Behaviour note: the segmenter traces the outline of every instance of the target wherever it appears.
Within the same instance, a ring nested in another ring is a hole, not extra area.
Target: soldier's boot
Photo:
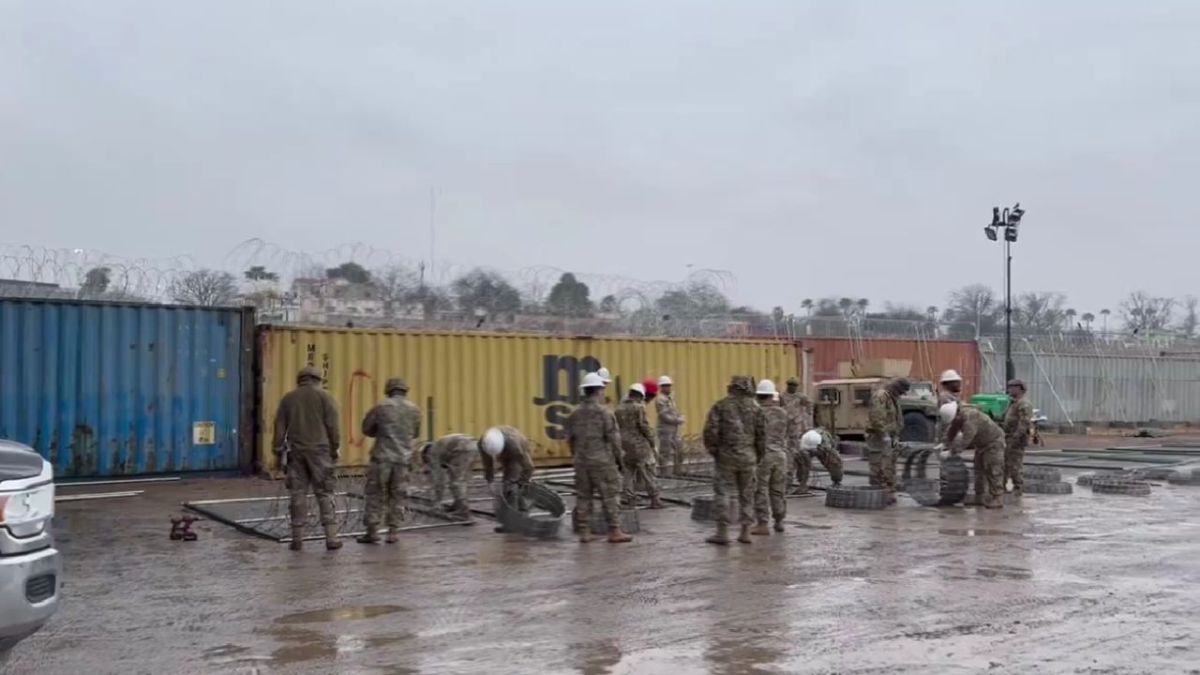
[[[356,541],[361,544],[376,544],[380,543],[380,539],[378,535],[377,528],[374,526],[367,526],[365,533],[356,538]]]
[[[303,550],[303,544],[304,528],[293,527],[291,541],[289,547],[291,551],[299,551]]]
[[[661,500],[660,496],[657,494],[651,495],[650,504],[650,509],[654,509],[656,510],[665,508],[665,506]]]
[[[752,540],[750,532],[752,527],[748,524],[742,524],[740,533],[737,540],[741,543],[746,544],[751,544],[753,540]]]
[[[450,514],[457,518],[465,520],[471,519],[472,515],[468,503],[463,500],[456,500],[451,505],[449,510]]]
[[[324,525],[325,541],[325,546],[327,550],[332,551],[340,549],[343,547],[343,543],[338,537],[337,525],[333,524]]]
[[[385,541],[388,544],[394,544],[400,541],[399,532],[396,528],[389,528]]]
[[[590,543],[595,540],[589,525],[581,525],[578,529],[580,543]]]
[[[705,540],[707,543],[719,545],[727,545],[730,543],[728,533],[728,525],[724,524],[718,524],[716,533]]]
[[[785,532],[784,519],[781,517],[775,519],[774,526],[774,530],[777,532]]]
[[[760,536],[770,536],[770,530],[766,520],[759,520],[755,526],[749,531],[750,534]]]
[[[608,543],[627,543],[633,540],[632,536],[622,531],[619,527],[611,529],[608,536]]]

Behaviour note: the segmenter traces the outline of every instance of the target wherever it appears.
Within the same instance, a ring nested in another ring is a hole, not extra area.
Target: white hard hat
[[[582,390],[593,388],[604,388],[607,384],[599,373],[587,373],[584,377],[580,386]]]
[[[658,382],[658,386],[662,387],[663,386],[669,386],[673,385],[672,379],[668,375],[664,375],[659,378]]]
[[[814,429],[808,431],[803,434],[800,440],[800,446],[801,450],[808,451],[814,450],[820,447],[823,439],[821,433]]]
[[[959,406],[957,402],[950,402],[943,405],[939,410],[939,418],[942,424],[948,424],[954,420],[958,413]]]
[[[646,394],[645,387],[640,383],[636,383],[631,385],[629,389],[632,392],[636,392],[644,397]]]
[[[609,384],[612,381],[610,372],[606,367],[601,367],[596,373],[600,378],[605,385]]]
[[[940,381],[942,383],[959,381],[963,381],[961,377],[955,370],[951,369],[945,371],[941,374]]]
[[[756,395],[769,395],[773,396],[777,393],[775,385],[771,380],[765,379],[759,381],[756,391]]]
[[[505,445],[505,439],[502,431],[496,427],[492,427],[486,431],[482,439],[481,446],[484,452],[493,457],[498,456],[502,451]]]

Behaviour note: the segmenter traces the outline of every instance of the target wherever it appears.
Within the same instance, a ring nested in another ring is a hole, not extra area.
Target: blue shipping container
[[[250,421],[253,319],[251,310],[40,300],[0,299],[0,437],[28,444],[53,463],[58,477],[99,477],[249,468],[251,432],[240,425]]]

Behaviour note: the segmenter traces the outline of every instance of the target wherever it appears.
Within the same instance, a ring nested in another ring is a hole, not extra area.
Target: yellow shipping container
[[[269,452],[272,424],[280,398],[294,387],[297,370],[309,364],[321,369],[340,408],[343,435],[340,465],[345,468],[366,466],[372,442],[361,434],[361,418],[383,395],[381,389],[387,377],[404,376],[411,387],[410,398],[426,413],[421,436],[430,437],[428,420],[432,414],[432,437],[457,432],[478,435],[491,425],[508,424],[523,430],[533,443],[535,458],[541,466],[571,462],[561,426],[579,399],[578,385],[583,373],[607,366],[615,381],[609,396],[615,401],[631,383],[668,373],[676,382],[675,395],[688,422],[684,430],[687,436],[698,435],[709,406],[724,394],[730,375],[739,374],[782,380],[799,372],[796,346],[787,342],[549,337],[532,335],[427,333],[376,330],[265,326],[260,328],[261,385],[259,453],[265,469],[275,469],[274,455]]]

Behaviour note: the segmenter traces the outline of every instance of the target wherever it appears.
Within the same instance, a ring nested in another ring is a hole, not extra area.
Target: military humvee
[[[871,394],[892,378],[880,377],[866,377],[829,380],[815,383],[814,420],[817,425],[834,431],[841,439],[864,437]],[[934,442],[938,409],[936,392],[932,383],[913,381],[910,392],[899,400],[903,419],[903,428],[899,440],[911,442]]]

